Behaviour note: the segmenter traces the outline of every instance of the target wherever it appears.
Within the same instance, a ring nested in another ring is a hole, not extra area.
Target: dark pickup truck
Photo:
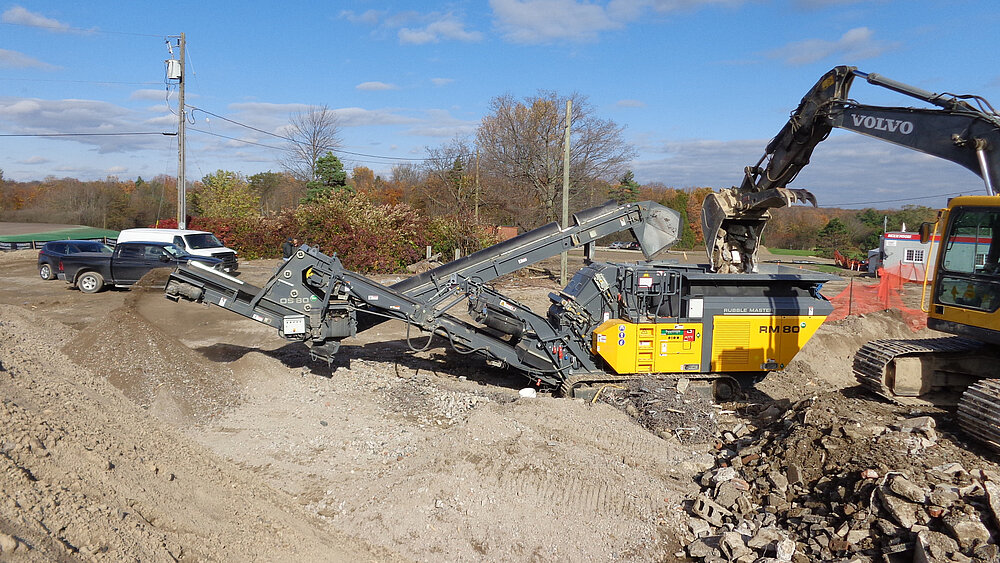
[[[151,270],[157,268],[173,268],[190,261],[221,270],[223,261],[216,258],[191,255],[172,243],[158,242],[129,242],[117,244],[112,254],[100,253],[81,253],[65,256],[59,260],[57,276],[87,293],[96,293],[108,285],[119,287],[130,287]]]

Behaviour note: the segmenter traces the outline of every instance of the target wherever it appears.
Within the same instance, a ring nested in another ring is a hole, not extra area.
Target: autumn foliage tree
[[[239,218],[256,216],[260,215],[260,196],[251,188],[242,175],[232,171],[217,170],[216,172],[205,176],[202,180],[202,186],[197,193],[196,203],[201,215],[208,217],[234,217]]]
[[[420,194],[427,202],[426,208],[431,214],[442,213],[452,213],[472,216],[475,212],[477,195],[475,191],[475,150],[468,139],[456,138],[448,143],[439,147],[427,148],[427,158],[423,165],[424,179]]]
[[[636,155],[634,147],[625,142],[622,136],[623,128],[612,121],[597,117],[586,97],[576,93],[566,96],[550,91],[542,91],[538,95],[519,100],[508,94],[494,98],[489,105],[489,114],[482,119],[476,137],[480,152],[481,176],[490,180],[488,197],[490,204],[503,208],[521,227],[530,228],[560,218],[566,102],[572,99],[570,175],[571,199],[578,200],[581,195],[589,202],[595,180],[608,181],[624,171],[624,167]]]

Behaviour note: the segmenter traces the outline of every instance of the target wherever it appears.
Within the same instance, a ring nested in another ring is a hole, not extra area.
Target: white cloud
[[[713,5],[730,6],[738,6],[746,3],[746,0],[652,0],[651,3],[654,10],[663,13],[667,12],[688,11],[695,10],[705,6]],[[641,0],[619,0],[625,4],[646,4]],[[613,0],[612,5],[616,4]]]
[[[6,23],[44,28],[57,32],[67,32],[72,31],[69,25],[47,17],[31,12],[20,6],[15,6],[3,12],[0,21]]]
[[[446,110],[426,110],[426,119],[420,120],[418,124],[405,131],[409,135],[440,138],[454,138],[458,136],[472,135],[479,123],[478,121],[468,121],[455,118]]]
[[[475,31],[469,31],[465,29],[465,24],[457,19],[451,14],[446,14],[420,28],[413,29],[404,27],[398,30],[398,36],[402,44],[416,44],[437,43],[443,40],[454,40],[466,42],[474,42],[482,40],[482,33]]]
[[[358,90],[367,91],[373,91],[394,90],[399,88],[393,84],[376,81],[371,81],[358,84],[355,88]]]
[[[0,68],[35,68],[43,70],[56,70],[60,68],[54,65],[49,64],[19,52],[5,49],[0,49]]]
[[[344,18],[353,23],[358,23],[370,25],[376,25],[387,12],[372,9],[361,13],[356,13],[351,10],[345,10],[340,13],[340,17]]]
[[[132,92],[129,97],[130,100],[149,100],[158,101],[165,100],[167,96],[166,90],[162,89],[140,89]]]
[[[9,132],[21,134],[33,134],[142,133],[157,133],[144,124],[145,114],[102,101],[70,99],[58,100],[47,100],[35,98],[0,97],[0,126]],[[100,153],[136,150],[157,146],[161,143],[161,135],[120,135],[54,137],[53,139],[95,146]]]
[[[418,45],[452,40],[466,42],[475,42],[483,39],[483,35],[480,31],[469,30],[460,16],[452,12],[434,12],[423,14],[412,10],[393,13],[385,11],[368,10],[360,14],[346,9],[340,13],[340,17],[346,19],[352,23],[368,25],[383,33],[395,30],[400,43]]]
[[[594,41],[600,32],[622,28],[626,21],[613,19],[605,7],[597,4],[581,3],[574,0],[490,0],[497,27],[508,40],[518,43],[541,43],[557,40]],[[626,15],[627,19],[632,19],[636,16]]]
[[[854,4],[880,2],[885,0],[794,0],[793,4],[796,8],[804,10],[818,10],[838,6],[849,6]]]
[[[25,159],[17,161],[19,164],[32,165],[45,164],[51,162],[50,160],[44,157],[40,156],[35,156]]]
[[[647,106],[647,104],[639,100],[629,99],[623,99],[615,103],[616,107],[625,108],[643,108]]]
[[[979,177],[950,162],[870,138],[840,131],[817,147],[808,164],[788,187],[807,189],[816,196],[821,207],[878,208],[898,208],[908,203],[933,207],[945,205],[948,194],[959,192],[974,194],[985,193]],[[726,188],[741,183],[743,167],[758,161],[768,140],[714,141],[710,140],[666,141],[655,151],[646,151],[647,155],[660,154],[635,160],[631,167],[640,183],[660,182],[669,187],[681,188],[700,187]]]
[[[432,84],[439,87],[445,86],[454,82],[455,80],[451,78],[431,78]]]
[[[897,47],[896,43],[874,39],[874,32],[866,27],[859,27],[848,30],[838,39],[834,41],[819,39],[810,39],[791,43],[767,53],[773,58],[781,59],[788,64],[796,66],[812,63],[828,58],[835,57],[841,60],[858,60],[872,58]]]
[[[371,110],[355,107],[348,108],[339,108],[333,111],[337,116],[339,124],[345,127],[353,127],[379,125],[395,125],[419,123],[421,119],[401,115],[390,109],[385,109]]]
[[[169,113],[165,107],[161,107],[162,114],[158,116],[143,121],[143,125],[151,126],[163,129],[166,132],[173,131],[177,129],[179,117]]]
[[[507,40],[518,43],[535,44],[561,40],[584,42],[595,41],[602,32],[622,29],[627,24],[639,19],[650,10],[661,14],[697,10],[708,5],[739,6],[747,0],[611,0],[605,4],[582,0],[490,0],[496,26]]]
[[[229,108],[238,112],[244,112],[270,114],[282,114],[286,117],[292,113],[303,111],[308,111],[315,106],[299,103],[291,103],[281,104],[262,102],[242,102],[230,104]]]

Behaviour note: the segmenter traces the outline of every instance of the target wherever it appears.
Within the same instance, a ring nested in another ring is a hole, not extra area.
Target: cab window
[[[146,259],[151,260],[159,260],[161,256],[165,256],[168,254],[159,246],[150,245],[145,247],[145,255]]]
[[[143,249],[141,246],[131,245],[126,245],[128,246],[123,246],[121,252],[120,250],[119,258],[124,259],[137,260],[141,260],[143,257]]]
[[[953,211],[947,235],[943,241],[944,248],[937,286],[936,302],[969,309],[992,312],[1000,308],[1000,235],[994,237],[994,233],[1000,233],[1000,208],[977,208],[958,208]]]
[[[212,233],[197,233],[193,234],[187,235],[187,240],[191,248],[196,249],[202,249],[219,248],[224,246]]]
[[[942,268],[948,272],[971,274],[996,274],[1000,260],[1000,240],[994,241],[993,233],[1000,227],[1000,209],[984,209],[980,208],[966,209],[959,208],[954,213],[947,237],[944,241],[945,246],[942,261]]]

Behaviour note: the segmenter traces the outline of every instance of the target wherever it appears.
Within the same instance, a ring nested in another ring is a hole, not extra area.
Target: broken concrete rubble
[[[786,562],[827,561],[859,562],[866,561],[989,561],[991,555],[1000,551],[988,528],[1000,524],[1000,473],[990,469],[970,469],[937,455],[940,446],[928,447],[926,440],[941,441],[935,419],[927,416],[905,417],[879,430],[860,432],[854,430],[876,426],[867,421],[853,422],[851,406],[807,399],[785,409],[769,408],[748,427],[750,432],[741,438],[725,438],[716,455],[716,466],[698,477],[703,493],[692,500],[689,513],[709,526],[707,531],[701,528],[687,551],[692,558],[708,561]],[[921,456],[912,455],[915,437],[925,440]]]
[[[895,474],[887,481],[888,489],[893,493],[914,503],[924,503],[928,494],[921,488],[914,484],[901,474]]]
[[[991,536],[988,528],[982,523],[974,509],[966,511],[951,511],[942,518],[945,527],[951,536],[957,540],[959,545],[964,551],[989,542]]]

